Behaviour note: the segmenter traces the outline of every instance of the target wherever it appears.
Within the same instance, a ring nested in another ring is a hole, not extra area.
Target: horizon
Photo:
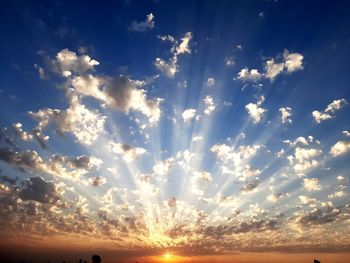
[[[0,2],[0,152],[0,260],[32,260],[36,262],[77,262],[81,257],[89,263],[93,254],[101,255],[102,263],[147,262],[310,262],[317,258],[322,262],[345,263],[350,257],[350,105],[349,70],[350,64],[350,3],[346,1],[230,1],[226,0],[154,1],[42,1],[6,0]]]

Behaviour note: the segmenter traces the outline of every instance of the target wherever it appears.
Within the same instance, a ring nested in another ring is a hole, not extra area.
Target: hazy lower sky
[[[42,261],[84,258],[88,260],[92,253],[99,253],[105,262],[124,261],[161,262],[309,262],[318,257],[323,262],[345,262],[350,252],[350,205],[349,200],[350,160],[350,94],[349,81],[350,55],[350,2],[344,1],[129,1],[1,1],[0,12],[0,247],[5,258],[31,258]]]

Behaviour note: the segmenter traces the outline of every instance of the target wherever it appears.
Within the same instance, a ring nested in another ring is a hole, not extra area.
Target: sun
[[[165,253],[163,256],[164,258],[168,260],[172,258],[174,256],[170,253]]]

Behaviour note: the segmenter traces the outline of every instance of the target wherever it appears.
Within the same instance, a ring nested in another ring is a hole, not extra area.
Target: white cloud
[[[127,113],[131,110],[137,111],[148,117],[150,123],[158,123],[161,113],[161,111],[159,106],[162,99],[158,98],[151,100],[147,98],[146,90],[142,89],[146,82],[133,80],[125,76],[118,76],[114,78],[104,77],[97,77],[89,75],[75,77],[71,80],[71,84],[77,92],[85,96],[91,96],[99,100],[112,109],[118,109]]]
[[[272,81],[280,74],[284,72],[289,73],[299,70],[303,70],[303,56],[298,53],[289,53],[289,51],[285,49],[283,55],[283,60],[280,62],[278,62],[273,58],[266,61],[264,67],[265,73],[259,73],[257,69],[253,69],[249,71],[248,67],[243,68],[237,75],[237,79],[241,80],[245,82],[256,82],[263,78],[270,79]]]
[[[171,57],[168,62],[167,62],[160,58],[156,58],[154,64],[158,70],[167,76],[171,78],[173,78],[178,71],[177,58],[175,55],[172,59]]]
[[[145,33],[150,30],[154,28],[155,26],[154,17],[155,16],[151,13],[146,16],[146,20],[141,22],[133,21],[130,27],[129,26],[129,30],[137,32]]]
[[[211,77],[210,76],[207,80],[206,85],[209,87],[213,86],[215,83],[215,79]]]
[[[350,137],[350,132],[348,131],[344,131],[342,132],[343,134],[344,135],[348,137]]]
[[[173,78],[178,71],[179,71],[179,67],[177,63],[178,61],[178,55],[186,53],[190,54],[191,53],[191,49],[190,48],[189,43],[192,38],[192,34],[191,32],[187,32],[181,40],[180,45],[177,40],[176,40],[170,36],[166,37],[158,37],[162,40],[170,40],[173,44],[172,48],[171,49],[171,53],[173,53],[173,55],[168,61],[164,61],[166,60],[160,58],[156,58],[154,65],[155,65],[157,69],[170,78]]]
[[[259,73],[257,69],[253,69],[249,71],[249,69],[247,68],[243,68],[237,75],[237,79],[241,80],[245,82],[251,81],[252,82],[256,82],[261,79],[262,75],[263,74]]]
[[[226,56],[225,61],[226,66],[234,66],[235,64],[234,58],[232,57],[227,57]]]
[[[203,139],[203,137],[201,136],[194,136],[192,139],[193,143],[194,142],[202,141]]]
[[[328,195],[328,197],[332,199],[335,198],[343,197],[345,194],[345,192],[343,191],[338,191],[333,194]]]
[[[181,54],[186,53],[190,54],[191,52],[189,45],[189,43],[192,38],[193,37],[191,32],[187,32],[184,36],[185,37],[181,38],[181,42],[175,49],[175,54],[177,55]]]
[[[291,117],[292,113],[292,109],[289,107],[281,107],[279,110],[279,111],[281,114],[281,122],[284,123],[292,123],[292,121],[290,117]]]
[[[280,200],[282,197],[283,199],[283,194],[277,193],[279,194],[273,193],[275,194],[271,194],[267,197],[267,201],[268,200],[272,202],[276,202]]]
[[[263,103],[265,99],[264,96],[260,96],[256,104],[252,103],[247,104],[245,107],[250,117],[253,121],[253,123],[258,123],[263,119],[264,115],[267,111],[268,110],[261,107],[260,107],[262,103]]]
[[[295,71],[302,70],[303,68],[303,55],[302,55],[299,53],[289,53],[289,51],[285,49],[283,55],[285,67],[287,68],[287,72],[290,73],[291,73]]]
[[[303,185],[306,190],[311,191],[317,191],[321,190],[321,185],[319,183],[319,179],[315,178],[306,178],[304,179],[303,180]]]
[[[89,70],[93,70],[95,65],[99,65],[99,62],[93,59],[92,59],[87,55],[85,55],[77,56],[77,54],[67,49],[62,49],[56,56],[56,61],[52,61],[52,63],[57,64],[56,67],[58,67],[60,74],[65,77],[68,77],[75,73],[81,74]]]
[[[345,154],[350,151],[350,141],[339,141],[334,145],[333,145],[330,151],[330,154],[334,157],[336,157]]]
[[[174,164],[174,159],[172,158],[168,158],[170,159],[165,159],[167,160],[157,162],[153,167],[153,171],[158,175],[164,176],[164,175],[168,174],[168,173],[170,169]]]
[[[185,123],[187,123],[196,116],[196,110],[192,108],[190,108],[185,110],[184,110],[182,114],[182,117]]]
[[[112,141],[110,141],[107,146],[108,149],[112,152],[122,155],[122,156],[125,161],[130,163],[131,162],[138,159],[141,156],[147,153],[147,152],[144,148],[138,147],[133,147],[129,145],[126,144],[116,143]]]
[[[322,150],[312,148],[308,148],[296,147],[294,156],[288,156],[288,159],[293,166],[294,169],[297,174],[301,176],[305,175],[306,172],[318,166],[319,162],[314,158],[316,158],[322,154]]]
[[[325,120],[330,119],[335,117],[335,112],[339,110],[349,103],[344,99],[337,99],[339,100],[335,100],[327,106],[325,110],[322,112],[316,110],[312,112],[312,115],[317,123],[320,123]]]
[[[38,136],[45,137],[43,134],[43,130],[50,124],[52,124],[57,132],[62,134],[66,132],[72,133],[78,140],[81,144],[90,145],[97,140],[98,136],[104,132],[104,126],[106,117],[101,115],[97,110],[89,110],[85,105],[81,104],[77,97],[74,95],[71,96],[71,104],[69,108],[65,110],[53,109],[48,108],[42,109],[37,112],[28,112],[34,119],[38,121],[36,129]]]
[[[206,106],[206,109],[204,110],[204,114],[209,115],[215,110],[216,106],[214,102],[213,103],[213,98],[211,96],[207,95],[203,100]]]
[[[265,69],[266,73],[265,76],[271,80],[275,80],[273,79],[282,72],[283,72],[285,65],[284,63],[275,63],[274,59],[273,59],[266,61]]]
[[[307,196],[303,195],[301,195],[300,194],[299,199],[302,204],[306,204],[315,203],[316,201],[316,199],[315,198],[311,198]]]

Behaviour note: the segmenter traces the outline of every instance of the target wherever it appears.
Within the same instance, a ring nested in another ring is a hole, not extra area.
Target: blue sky
[[[22,244],[35,237],[37,246],[49,246],[48,239],[74,246],[83,235],[91,238],[86,247],[112,244],[125,250],[156,251],[172,250],[179,254],[228,254],[240,251],[263,251],[296,249],[302,251],[326,248],[330,251],[348,251],[350,245],[342,233],[348,233],[350,220],[349,195],[349,164],[350,140],[348,71],[350,58],[349,4],[345,1],[325,2],[263,1],[122,1],[101,3],[76,1],[2,1],[0,11],[0,65],[1,177],[0,181],[1,215],[4,223],[0,225],[6,243]],[[22,229],[24,214],[29,228]],[[329,240],[319,242],[323,235],[330,235]],[[262,240],[259,246],[250,240]]]

